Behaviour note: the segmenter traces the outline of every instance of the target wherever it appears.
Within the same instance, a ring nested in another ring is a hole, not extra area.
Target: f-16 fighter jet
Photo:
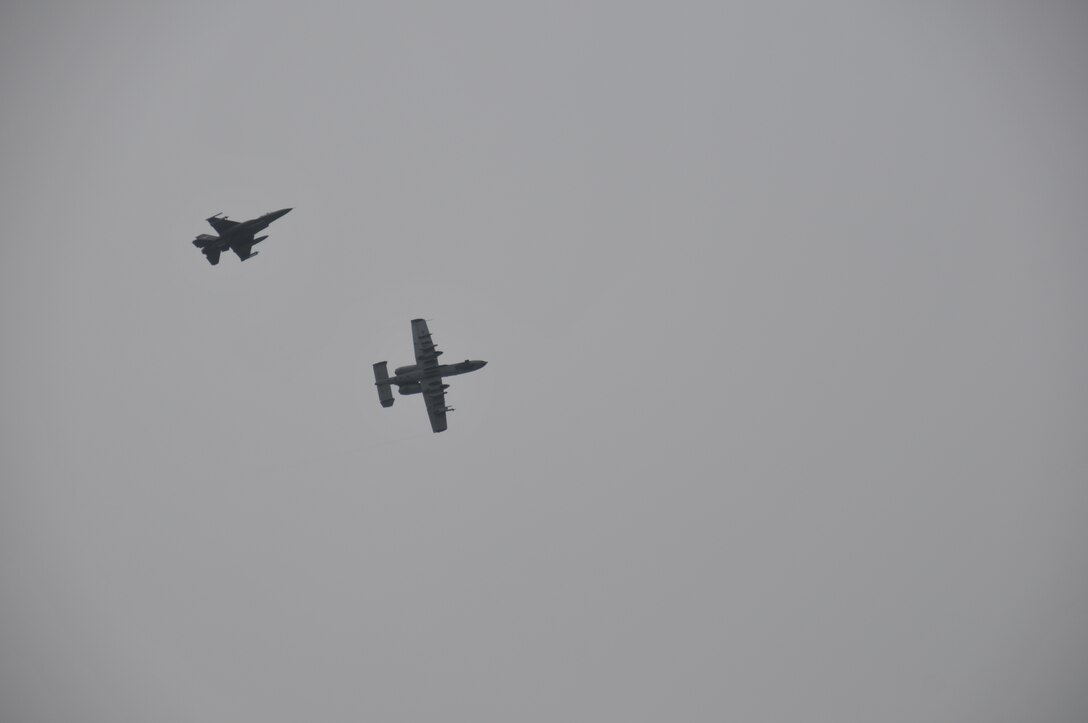
[[[433,432],[441,432],[447,429],[446,413],[454,410],[445,403],[445,390],[450,385],[443,383],[443,378],[468,373],[482,368],[488,362],[479,360],[468,360],[453,364],[438,364],[438,357],[442,354],[433,343],[426,320],[416,319],[411,321],[416,364],[396,368],[392,378],[387,373],[387,362],[383,361],[373,365],[379,399],[382,407],[391,407],[395,402],[390,386],[397,385],[400,395],[422,394],[427,410]]]
[[[255,238],[255,234],[267,228],[270,223],[290,212],[292,208],[288,208],[271,212],[252,220],[240,222],[230,220],[222,214],[217,214],[206,219],[218,235],[201,234],[194,239],[193,244],[201,250],[211,265],[218,264],[221,252],[228,250],[234,251],[242,261],[257,255],[257,252],[252,252],[252,247],[267,238],[267,235]]]

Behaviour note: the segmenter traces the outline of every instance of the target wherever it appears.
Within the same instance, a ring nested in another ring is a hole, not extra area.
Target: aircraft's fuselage
[[[482,368],[487,362],[480,360],[466,360],[466,361],[454,364],[444,364],[431,367],[420,368],[416,364],[397,368],[394,375],[388,378],[388,383],[396,385],[411,385],[427,379],[440,378],[465,374]]]
[[[262,231],[270,225],[271,221],[279,217],[270,218],[274,214],[267,214],[261,217],[240,223],[227,231],[223,236],[227,239],[238,238],[244,238]]]

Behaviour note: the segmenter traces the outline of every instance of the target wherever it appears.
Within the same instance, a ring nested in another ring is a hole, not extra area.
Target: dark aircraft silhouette
[[[252,252],[252,247],[267,238],[267,235],[255,238],[255,234],[267,228],[270,223],[290,212],[291,207],[268,213],[255,219],[242,222],[232,221],[219,213],[206,219],[219,235],[199,234],[192,243],[201,250],[211,265],[218,264],[221,252],[228,250],[234,251],[242,261],[257,255],[257,252]]]
[[[454,409],[446,406],[444,394],[449,385],[443,383],[443,377],[465,374],[479,369],[486,365],[487,361],[469,360],[454,364],[438,364],[438,357],[442,354],[433,342],[425,320],[417,319],[411,321],[416,364],[396,368],[393,377],[388,376],[386,361],[372,364],[381,407],[391,407],[395,401],[390,386],[396,384],[401,395],[422,394],[424,399],[433,432],[441,432],[447,429],[446,413]]]

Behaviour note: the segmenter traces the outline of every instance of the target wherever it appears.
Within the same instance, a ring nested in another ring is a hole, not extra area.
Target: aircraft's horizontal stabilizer
[[[377,363],[373,364],[375,381],[381,406],[386,408],[391,407],[394,403],[394,399],[390,383],[388,382],[387,361]]]

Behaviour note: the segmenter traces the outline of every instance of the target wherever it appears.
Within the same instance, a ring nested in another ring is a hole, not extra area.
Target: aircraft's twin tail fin
[[[373,368],[377,390],[381,406],[387,408],[392,406],[395,402],[391,389],[391,385],[388,381],[387,361],[377,363],[373,364]]]

